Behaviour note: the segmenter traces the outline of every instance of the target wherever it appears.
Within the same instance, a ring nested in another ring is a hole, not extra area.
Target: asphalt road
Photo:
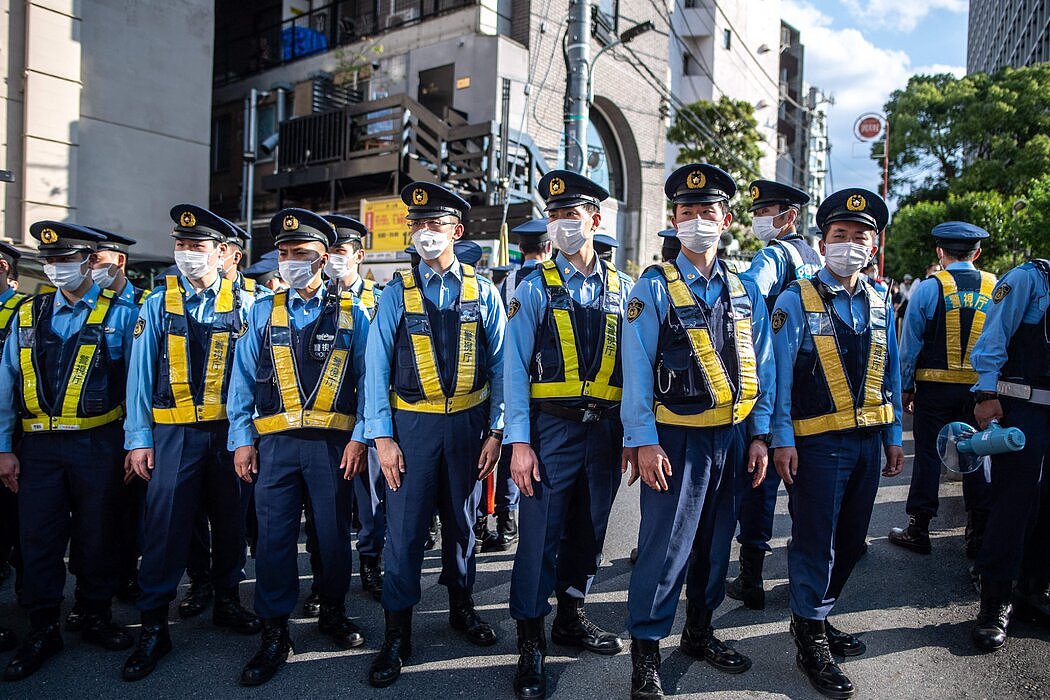
[[[126,652],[104,652],[84,644],[74,633],[65,634],[67,649],[27,681],[0,685],[0,696],[52,698],[93,697],[154,698],[231,697],[336,698],[490,698],[513,697],[511,686],[516,657],[514,625],[506,609],[513,553],[481,555],[475,597],[483,616],[495,625],[500,643],[487,649],[475,648],[447,627],[447,596],[437,581],[440,563],[436,552],[428,552],[425,563],[423,600],[415,615],[414,656],[396,685],[378,692],[366,684],[367,667],[382,638],[382,608],[362,593],[356,576],[348,602],[348,613],[357,618],[366,638],[365,647],[349,652],[334,649],[309,620],[297,619],[291,624],[296,653],[273,681],[260,689],[242,689],[236,683],[241,667],[257,648],[257,640],[214,629],[207,614],[186,622],[173,617],[171,630],[175,648],[150,678],[132,685],[119,680]],[[911,462],[903,476],[882,481],[869,532],[870,551],[858,565],[833,615],[838,627],[862,634],[868,654],[842,664],[859,689],[858,698],[999,698],[1050,697],[1050,630],[1019,621],[1012,626],[1007,648],[994,655],[976,655],[968,638],[978,601],[968,579],[962,541],[963,512],[960,482],[944,480],[940,516],[934,523],[934,555],[920,556],[891,546],[885,538],[890,527],[902,524]],[[767,608],[761,612],[749,611],[730,599],[715,613],[715,626],[755,663],[750,671],[738,676],[726,675],[677,652],[678,635],[662,642],[664,691],[680,697],[818,697],[795,666],[793,644],[788,632],[786,542],[790,527],[783,491],[778,506],[773,553],[766,560]],[[628,558],[638,530],[638,484],[618,492],[606,545],[606,561],[586,606],[592,618],[607,628],[623,631],[631,566]],[[548,661],[551,698],[628,697],[630,653],[604,658],[553,646]],[[0,623],[24,632],[27,623],[15,604],[10,582],[0,592]],[[114,614],[118,621],[134,626],[139,620],[132,607],[117,603]],[[254,572],[251,561],[241,597],[250,604]],[[309,567],[305,553],[300,557],[304,597],[308,588]],[[683,598],[675,625],[679,631],[686,612]]]

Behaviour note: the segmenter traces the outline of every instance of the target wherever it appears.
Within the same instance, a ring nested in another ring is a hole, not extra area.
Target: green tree
[[[761,144],[763,140],[758,131],[753,105],[745,100],[735,100],[723,95],[717,102],[701,100],[682,107],[676,114],[667,136],[669,142],[680,147],[677,164],[700,162],[711,163],[727,171],[740,188],[759,176],[759,162],[762,156]],[[744,250],[754,251],[761,247],[761,243],[747,233],[752,218],[742,198],[738,197],[731,205],[734,221],[731,231]]]

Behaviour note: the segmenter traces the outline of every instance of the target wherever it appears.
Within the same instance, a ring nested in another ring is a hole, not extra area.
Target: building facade
[[[177,201],[206,202],[211,98],[213,8],[210,0],[123,3],[101,0],[0,0],[0,35],[8,39],[0,72],[0,169],[11,171],[13,182],[1,183],[0,236],[18,245],[29,245],[28,227],[35,220],[52,219],[98,226],[139,239],[138,255],[171,256],[169,207]]]
[[[1043,0],[969,0],[967,60],[967,73],[992,72],[1004,66],[1020,67],[1050,61],[1050,4]]]

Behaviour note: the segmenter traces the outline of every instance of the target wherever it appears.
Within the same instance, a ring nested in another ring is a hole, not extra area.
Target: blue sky
[[[871,111],[879,112],[891,92],[905,86],[909,77],[917,73],[944,72],[965,73],[968,0],[783,0],[782,18],[800,30],[805,52],[804,79],[834,96],[836,104],[828,109],[829,132],[832,151],[829,190],[855,186],[881,190],[881,164],[866,158],[867,148],[852,136],[852,124],[860,114]]]

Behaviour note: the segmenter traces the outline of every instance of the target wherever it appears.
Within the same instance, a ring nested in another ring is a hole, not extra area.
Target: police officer
[[[256,281],[258,287],[263,287],[274,293],[287,289],[287,285],[281,280],[278,269],[277,256],[277,250],[264,253],[257,262],[245,269],[244,275]]]
[[[919,283],[913,291],[904,320],[900,351],[904,410],[914,413],[915,458],[906,509],[909,519],[908,527],[892,529],[888,536],[890,543],[926,555],[932,551],[928,524],[937,513],[941,465],[936,446],[938,432],[948,423],[956,421],[969,422],[974,408],[970,388],[978,379],[970,363],[970,353],[981,333],[996,279],[991,273],[977,271],[973,263],[981,254],[981,241],[989,236],[985,230],[968,222],[950,221],[936,225],[932,230],[938,258],[944,269]],[[967,515],[965,535],[966,553],[969,558],[976,558],[987,517],[988,486],[982,469],[963,476],[963,494]]]
[[[981,604],[971,638],[979,651],[991,652],[1005,645],[1011,614],[1020,614],[1050,625],[1050,559],[1047,555],[1047,542],[1050,537],[1050,478],[1045,474],[1050,457],[1050,261],[1036,258],[1010,271],[999,280],[987,310],[983,331],[969,358],[978,378],[974,387],[976,404],[974,415],[980,428],[986,428],[993,419],[1005,426],[1019,428],[1027,438],[1022,451],[992,456],[991,463],[990,511],[976,566],[981,582]],[[1017,582],[1011,607],[1011,581]]]
[[[594,249],[599,258],[604,261],[613,262],[615,253],[615,250],[618,246],[615,236],[609,233],[603,229],[603,230],[594,234],[593,241]]]
[[[408,223],[421,262],[410,270],[400,270],[384,291],[369,339],[367,358],[367,437],[375,439],[387,485],[386,500],[388,532],[382,604],[386,615],[385,641],[370,670],[369,681],[375,687],[386,687],[398,679],[403,662],[411,655],[411,612],[421,597],[420,576],[427,528],[436,507],[442,518],[442,574],[439,581],[449,589],[450,625],[479,647],[497,643],[493,628],[476,613],[471,591],[475,580],[474,525],[482,480],[495,468],[499,457],[503,422],[503,344],[506,316],[493,284],[456,259],[452,243],[463,235],[463,217],[471,206],[459,196],[432,183],[412,182],[401,191],[402,200],[408,205]]]
[[[259,287],[255,280],[241,272],[240,263],[245,259],[247,248],[252,237],[250,232],[227,220],[230,234],[227,238],[227,253],[221,262],[221,272],[223,277],[230,280],[249,293],[257,296],[270,294],[266,287]]]
[[[286,660],[291,644],[287,622],[299,596],[297,547],[304,497],[312,513],[321,565],[319,631],[345,650],[365,643],[356,625],[345,616],[345,598],[351,578],[350,515],[351,480],[365,468],[368,450],[362,436],[361,399],[368,318],[358,303],[321,278],[331,248],[336,242],[336,229],[321,216],[301,208],[279,210],[269,224],[279,252],[279,271],[291,289],[256,303],[246,335],[237,348],[231,388],[229,443],[238,473],[246,482],[256,481],[255,502],[259,523],[255,607],[264,624],[260,649],[242,670],[240,684],[251,686],[267,682]]]
[[[130,681],[146,678],[171,648],[167,612],[187,565],[191,535],[202,508],[210,522],[214,545],[208,589],[216,591],[212,623],[246,635],[259,632],[259,619],[241,606],[238,590],[245,561],[244,519],[241,514],[242,491],[226,447],[228,387],[235,345],[244,331],[255,298],[218,273],[228,237],[234,233],[227,221],[207,210],[188,203],[172,207],[174,254],[179,276],[171,276],[146,298],[136,328],[130,367],[125,441],[130,469],[148,483],[139,582],[142,593],[137,601],[143,626],[138,646],[123,666],[123,678]]]
[[[357,538],[357,547],[360,560],[360,576],[362,588],[378,601],[382,593],[382,555],[386,532],[386,522],[382,499],[384,488],[378,455],[373,445],[368,451],[368,469],[353,481],[353,494],[360,523]],[[325,269],[326,274],[339,285],[340,292],[349,293],[362,306],[369,320],[374,317],[382,291],[372,281],[361,276],[360,269],[365,253],[363,245],[368,233],[367,227],[361,222],[351,217],[339,215],[329,215],[325,217],[336,229],[336,243],[329,251],[329,259]]]
[[[672,262],[676,260],[681,250],[681,244],[677,236],[677,231],[673,228],[658,231],[658,235],[661,239],[661,262]]]
[[[131,284],[126,275],[130,247],[136,244],[135,239],[95,227],[87,227],[104,236],[103,240],[98,243],[95,255],[91,264],[91,274],[94,282],[102,289],[110,289],[121,299],[139,305],[145,292]]]
[[[755,283],[764,298],[768,311],[772,312],[777,298],[794,279],[810,279],[823,265],[820,256],[797,230],[801,210],[809,201],[809,194],[788,185],[770,180],[754,180],[749,186],[753,232],[766,246],[754,255],[750,268],[741,276]],[[758,489],[744,487],[739,510],[740,575],[728,584],[726,593],[731,598],[742,601],[746,607],[758,610],[765,608],[765,595],[762,572],[765,554],[771,551],[769,542],[772,537],[776,502],[781,480],[774,469],[768,469],[765,479]]]
[[[742,673],[751,667],[750,659],[718,640],[711,623],[713,612],[724,599],[725,576],[736,516],[734,508],[738,461],[730,456],[742,440],[747,442],[748,464],[756,486],[765,475],[773,395],[773,376],[767,313],[759,292],[716,258],[719,240],[733,219],[728,206],[737,189],[729,174],[710,164],[688,164],[675,171],[665,182],[665,193],[673,208],[672,221],[683,249],[674,261],[650,267],[638,281],[627,307],[627,324],[624,336],[624,391],[622,411],[624,429],[625,463],[634,466],[630,484],[640,477],[647,486],[640,492],[641,514],[637,561],[629,586],[627,626],[632,638],[632,697],[662,697],[659,641],[670,634],[682,584],[690,565],[687,616],[681,644],[682,651],[728,673]]]
[[[125,369],[138,308],[97,287],[89,275],[91,259],[102,235],[83,227],[48,220],[32,224],[29,232],[40,241],[39,252],[45,273],[57,291],[27,299],[18,305],[0,365],[0,479],[9,490],[19,493],[20,541],[25,573],[20,602],[29,612],[31,632],[3,673],[6,680],[25,679],[64,647],[58,624],[66,571],[62,562],[68,545],[79,552],[80,604],[85,616],[82,639],[110,650],[126,649],[134,642],[130,635],[111,621],[111,603],[117,585],[117,508],[122,479],[120,421],[124,414]],[[20,427],[22,434],[15,455],[11,447]]]
[[[779,296],[771,320],[777,377],[776,403],[773,422],[774,465],[788,489],[792,531],[788,550],[791,628],[798,650],[797,662],[815,689],[830,697],[850,697],[856,689],[831,656],[855,656],[865,652],[864,642],[838,629],[826,620],[862,551],[879,482],[882,451],[887,459],[881,474],[895,477],[903,468],[899,358],[892,310],[885,298],[876,293],[859,272],[876,252],[878,235],[889,219],[886,205],[877,194],[858,188],[838,191],[823,201],[814,218],[823,235],[820,246],[827,263],[812,280],[798,280]]]
[[[610,196],[603,187],[583,176],[566,170],[550,170],[537,186],[546,203],[548,235],[559,253],[555,259],[541,262],[516,288],[508,308],[508,342],[505,360],[506,431],[504,441],[513,451],[509,472],[522,493],[520,535],[511,582],[510,611],[517,624],[519,660],[514,686],[518,698],[545,697],[544,659],[546,650],[545,617],[552,609],[547,599],[556,592],[558,606],[550,637],[557,643],[608,655],[622,651],[620,639],[587,619],[583,604],[600,563],[610,510],[620,481],[619,464],[622,433],[618,409],[623,387],[620,344],[622,319],[632,281],[596,255],[593,236],[601,222],[600,203]]]

